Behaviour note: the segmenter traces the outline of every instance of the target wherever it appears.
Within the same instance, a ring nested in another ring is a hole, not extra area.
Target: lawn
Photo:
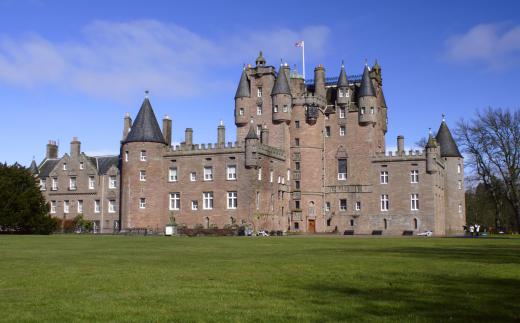
[[[520,239],[404,238],[372,238],[311,236],[299,237],[196,237],[163,237],[56,235],[52,236],[0,236],[0,320],[20,322],[27,321],[139,321],[400,321],[520,321]]]

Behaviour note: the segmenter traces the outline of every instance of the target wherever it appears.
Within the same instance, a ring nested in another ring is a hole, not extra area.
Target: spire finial
[[[430,126],[428,129],[429,129],[429,135],[431,136],[432,135],[432,131]]]
[[[442,117],[442,122],[445,122],[445,115],[443,112]]]
[[[149,90],[145,90],[145,98],[149,98]]]
[[[222,119],[221,119],[219,123],[220,126],[224,126],[224,123]]]
[[[344,61],[342,58],[341,64],[341,68],[344,68]]]
[[[33,154],[32,159],[35,160],[35,155],[34,156]]]

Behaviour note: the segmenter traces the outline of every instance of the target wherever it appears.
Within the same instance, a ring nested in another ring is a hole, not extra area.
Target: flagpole
[[[304,41],[302,41],[302,64],[303,76],[305,82],[305,56],[304,45]]]

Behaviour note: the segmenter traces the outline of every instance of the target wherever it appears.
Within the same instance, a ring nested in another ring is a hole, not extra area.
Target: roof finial
[[[342,59],[341,63],[341,67],[344,68],[344,60]]]
[[[442,122],[445,122],[445,115],[443,112],[442,117]]]
[[[280,66],[281,66],[285,65],[283,63],[283,58],[280,58]]]
[[[222,119],[221,119],[219,123],[220,126],[224,126],[224,123]]]
[[[145,98],[148,99],[149,97],[149,90],[145,90]]]
[[[430,126],[428,129],[429,129],[429,135],[431,136],[432,135],[432,131]]]

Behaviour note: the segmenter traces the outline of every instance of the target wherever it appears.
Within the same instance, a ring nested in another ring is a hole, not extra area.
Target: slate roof
[[[365,65],[365,66],[361,82],[361,85],[359,90],[358,97],[371,96],[376,96],[374,88],[371,80],[369,71],[368,66]]]
[[[349,85],[349,84],[346,72],[345,73],[344,65],[342,64],[339,76],[338,78],[337,87],[348,87]]]
[[[107,156],[93,157],[96,159],[97,163],[98,174],[103,175],[107,173],[109,169],[113,166],[118,167],[119,160],[119,156],[115,155],[117,156]]]
[[[440,149],[441,157],[462,157],[460,152],[455,141],[452,136],[450,131],[444,120],[441,123],[441,124],[437,133],[436,139],[439,145],[440,145]]]
[[[291,95],[290,87],[285,70],[284,71],[285,67],[281,66],[279,70],[272,90],[271,95],[282,94],[286,94]]]
[[[248,130],[248,134],[247,134],[245,139],[259,139],[257,135],[252,122],[251,121],[249,132]]]
[[[247,76],[245,68],[242,72],[238,87],[235,95],[235,99],[239,98],[250,97],[250,85]]]
[[[34,175],[37,175],[39,171],[38,172],[38,168],[34,159],[33,159],[29,168],[30,173]]]
[[[45,159],[39,167],[39,177],[42,178],[48,177],[57,164],[59,163],[60,159]]]
[[[158,123],[150,102],[148,98],[145,98],[135,120],[132,125],[131,129],[123,143],[134,142],[154,142],[166,144]]]

